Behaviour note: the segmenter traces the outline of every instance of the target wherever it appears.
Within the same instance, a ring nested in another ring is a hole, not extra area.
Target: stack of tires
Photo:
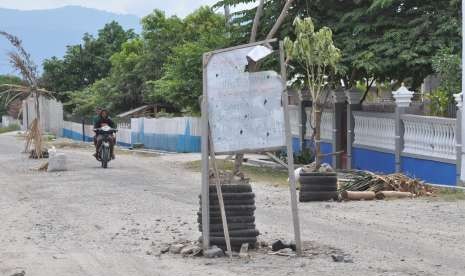
[[[250,184],[225,184],[221,186],[222,191],[231,244],[232,249],[238,251],[243,243],[248,243],[250,248],[254,248],[257,241],[257,237],[259,233],[255,226],[255,218],[254,214],[255,208],[255,195]],[[209,191],[210,219],[210,244],[215,245],[226,250],[226,245],[217,191],[215,185],[210,185]],[[202,199],[200,195],[200,208],[198,215],[199,230],[202,232],[202,216],[201,207]]]
[[[337,174],[325,172],[325,173],[314,172],[310,173],[306,172],[300,172],[300,185],[299,202],[321,201],[338,200],[337,183]]]

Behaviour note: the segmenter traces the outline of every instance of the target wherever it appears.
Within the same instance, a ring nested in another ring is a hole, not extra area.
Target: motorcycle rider
[[[92,123],[94,126],[99,119],[101,114],[102,108],[100,107],[96,107],[95,111],[96,113],[94,117],[92,119]],[[96,148],[97,140],[97,135],[95,134],[93,138],[94,145]]]
[[[110,117],[108,111],[104,109],[102,109],[100,115],[100,116],[94,125],[94,129],[100,129],[101,127],[108,126],[114,129],[116,129],[116,125]],[[96,135],[96,152],[93,156],[97,158],[98,161],[99,157],[99,149],[102,143],[103,137],[103,135],[102,135],[97,132]],[[114,146],[116,139],[115,135],[113,134],[110,138],[110,150],[111,158],[115,160],[114,151]]]

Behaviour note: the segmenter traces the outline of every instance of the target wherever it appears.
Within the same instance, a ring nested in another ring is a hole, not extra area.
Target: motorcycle
[[[117,129],[114,129],[108,126],[104,126],[98,129],[94,129],[97,135],[102,135],[102,142],[100,147],[98,151],[99,153],[99,160],[101,163],[102,168],[107,168],[108,164],[111,160],[111,153],[110,149],[111,145],[111,138],[113,134],[117,132]]]

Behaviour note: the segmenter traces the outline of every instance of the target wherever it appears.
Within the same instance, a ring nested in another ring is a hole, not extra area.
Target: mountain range
[[[96,34],[105,24],[114,21],[118,22],[125,29],[134,29],[136,33],[140,33],[140,18],[134,15],[129,15],[117,14],[99,10],[77,6],[64,6],[66,7],[44,10],[32,10],[26,11],[0,8],[0,30],[5,31],[19,37],[23,41],[23,45],[30,54],[37,65],[41,70],[43,60],[55,56],[60,57],[64,55],[67,45],[74,45],[80,43],[84,33]],[[14,74],[13,69],[9,66],[7,58],[7,53],[12,49],[7,40],[0,38],[0,74]]]

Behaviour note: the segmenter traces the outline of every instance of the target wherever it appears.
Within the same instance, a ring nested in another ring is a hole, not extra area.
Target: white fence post
[[[461,158],[462,152],[462,123],[463,101],[463,93],[457,93],[459,94],[454,94],[455,102],[456,100],[457,109],[456,118],[455,133],[456,143],[455,147],[456,151],[456,173],[457,181],[456,179],[457,186],[461,186],[463,184],[461,180],[461,170],[462,162]]]
[[[396,91],[391,93],[395,99],[396,104],[395,121],[395,139],[396,143],[395,152],[395,172],[401,172],[401,154],[403,146],[403,128],[401,118],[401,114],[405,113],[405,111],[410,105],[414,92],[410,91],[403,85]]]

